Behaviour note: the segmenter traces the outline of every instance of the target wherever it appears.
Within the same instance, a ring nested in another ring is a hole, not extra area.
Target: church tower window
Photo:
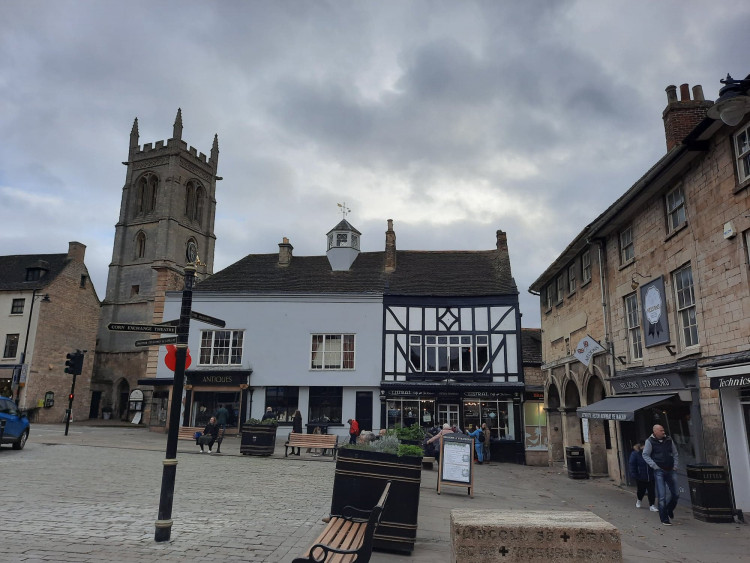
[[[144,258],[146,253],[146,237],[144,232],[140,231],[136,236],[135,253],[135,258]]]
[[[155,174],[147,173],[138,180],[136,192],[136,215],[140,215],[153,212],[156,206],[156,202],[158,182],[158,178]]]

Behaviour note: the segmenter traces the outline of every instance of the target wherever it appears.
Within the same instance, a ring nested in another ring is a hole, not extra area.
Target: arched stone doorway
[[[118,419],[123,419],[127,416],[129,396],[130,394],[130,386],[127,380],[123,378],[120,381],[117,386],[116,409]]]
[[[577,384],[572,380],[568,380],[564,387],[564,403],[562,408],[563,422],[563,438],[564,446],[581,446],[583,442],[581,422],[577,414],[577,408],[581,406],[580,395]]]
[[[560,462],[564,461],[564,452],[562,422],[562,416],[560,410],[561,404],[559,391],[555,383],[551,382],[546,392],[547,402],[548,427],[549,459],[553,462]]]
[[[608,467],[607,452],[610,443],[609,436],[609,421],[596,419],[587,419],[588,431],[588,440],[586,447],[587,465],[592,476],[604,476],[608,475]],[[602,381],[598,376],[592,375],[587,382],[586,391],[587,406],[604,399],[606,395]]]

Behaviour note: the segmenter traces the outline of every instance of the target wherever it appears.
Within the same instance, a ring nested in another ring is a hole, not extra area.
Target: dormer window
[[[33,268],[27,268],[26,273],[26,281],[35,281],[39,280],[45,276],[48,270],[41,268],[35,267]]]

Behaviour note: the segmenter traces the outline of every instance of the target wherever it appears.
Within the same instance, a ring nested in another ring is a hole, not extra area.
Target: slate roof
[[[517,295],[518,289],[512,276],[507,254],[503,260],[497,250],[482,251],[397,251],[395,272],[385,274],[385,252],[361,252],[348,271],[332,271],[326,256],[295,256],[287,267],[278,266],[278,254],[252,254],[195,285],[195,291],[266,293],[364,293],[419,296],[478,296]]]
[[[31,255],[20,255],[0,256],[0,290],[13,291],[30,291],[34,289],[41,289],[49,285],[64,268],[70,260],[67,254],[35,254]],[[48,273],[39,280],[31,281],[26,281],[26,269],[40,266],[48,267]]]
[[[524,328],[522,331],[522,357],[524,365],[542,365],[542,360],[541,329],[534,329]]]

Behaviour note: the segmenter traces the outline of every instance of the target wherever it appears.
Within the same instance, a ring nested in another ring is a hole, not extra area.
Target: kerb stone
[[[453,509],[451,513],[451,531],[452,563],[478,563],[543,561],[547,562],[596,561],[622,561],[622,552],[620,534],[616,527],[590,512],[565,512],[481,510]]]

